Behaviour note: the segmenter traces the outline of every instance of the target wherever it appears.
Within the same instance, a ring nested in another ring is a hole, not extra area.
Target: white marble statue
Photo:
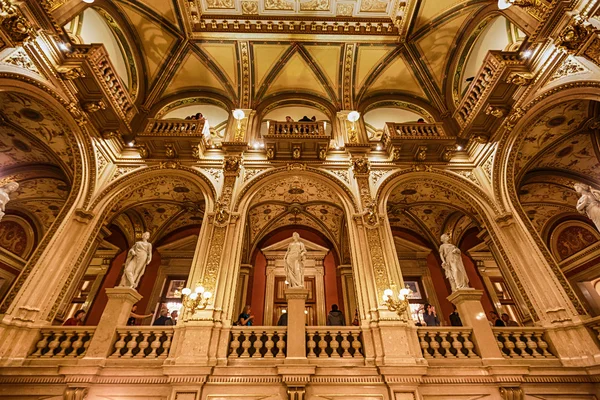
[[[300,240],[300,236],[297,232],[293,232],[293,240],[289,245],[286,254],[284,258],[286,278],[290,288],[304,288],[304,262],[307,251],[304,245]]]
[[[5,214],[6,205],[10,200],[10,194],[16,191],[19,187],[19,183],[12,181],[5,184],[4,186],[0,187],[0,222]]]
[[[144,273],[147,265],[151,262],[152,256],[152,244],[147,241],[150,237],[149,231],[142,234],[142,240],[135,243],[129,251],[124,265],[124,269],[122,277],[118,287],[126,287],[136,289],[140,280]]]
[[[444,268],[446,276],[450,283],[452,291],[453,292],[459,289],[469,288],[469,282],[462,259],[460,249],[454,245],[450,243],[450,238],[447,234],[443,234],[441,237],[442,244],[439,249],[439,253],[442,261],[442,267]]]
[[[577,211],[592,220],[598,230],[600,231],[600,192],[591,188],[589,185],[578,183],[574,185],[575,190],[580,196],[576,206]]]

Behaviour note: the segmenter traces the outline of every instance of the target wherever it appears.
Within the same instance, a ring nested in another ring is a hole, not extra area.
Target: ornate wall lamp
[[[409,306],[409,302],[408,298],[412,292],[409,288],[404,288],[400,290],[397,301],[393,296],[393,293],[392,289],[388,289],[384,290],[383,297],[383,301],[390,311],[396,312],[401,319],[405,321],[405,313]]]
[[[357,141],[356,128],[356,122],[360,117],[360,113],[356,111],[351,111],[347,116],[347,120],[351,122],[350,135],[349,134],[350,143],[356,143]]]
[[[241,141],[243,137],[242,121],[245,117],[245,113],[242,109],[237,109],[233,111],[233,116],[237,121],[237,126],[236,130],[235,139],[237,141]]]
[[[186,288],[182,289],[182,304],[185,308],[193,311],[196,310],[203,310],[207,307],[209,300],[212,296],[211,292],[205,290],[204,286],[197,286],[193,292],[190,288]]]
[[[500,10],[504,10],[512,6],[513,5],[520,7],[537,7],[541,5],[541,1],[539,0],[498,0],[498,7]]]

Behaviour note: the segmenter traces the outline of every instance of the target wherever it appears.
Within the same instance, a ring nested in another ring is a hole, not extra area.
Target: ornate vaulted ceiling
[[[266,100],[287,94],[317,96],[338,109],[355,108],[373,98],[395,94],[430,106],[434,114],[441,114],[448,108],[442,95],[453,53],[472,17],[489,5],[487,1],[451,1],[307,0],[198,0],[194,2],[182,1],[144,0],[125,1],[114,0],[120,16],[116,21],[127,36],[143,81],[141,99],[145,108],[157,111],[155,105],[164,100],[188,94],[211,94],[224,100],[228,107],[254,108]],[[399,33],[404,40],[398,40]]]

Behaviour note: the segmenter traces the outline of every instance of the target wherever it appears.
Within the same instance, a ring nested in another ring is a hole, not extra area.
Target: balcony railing
[[[232,327],[230,341],[230,348],[228,356],[229,360],[236,359],[271,359],[275,358],[280,359],[284,359],[286,354],[286,337],[287,327],[258,327]]]
[[[385,128],[385,132],[389,135],[390,139],[435,138],[441,138],[446,136],[442,124],[436,123],[431,124],[429,123],[397,123],[387,122]]]
[[[84,73],[77,81],[79,89],[87,100],[88,93],[92,98],[98,89],[110,103],[112,109],[118,114],[122,121],[128,126],[131,121],[137,112],[136,108],[127,87],[120,80],[105,48],[102,44],[78,44],[73,46],[73,51],[67,55],[65,63],[66,67],[73,66],[81,67]],[[96,83],[90,87],[89,82],[90,78]]]
[[[110,358],[115,359],[163,359],[167,358],[171,346],[174,329],[171,327],[163,327],[149,326],[147,327],[131,327],[117,328],[117,335],[118,339],[114,345],[114,350]]]
[[[420,344],[424,358],[429,359],[451,359],[462,358],[479,359],[480,357],[475,348],[472,338],[472,329],[467,327],[423,327],[418,329],[418,333]]]
[[[268,136],[295,136],[310,137],[327,136],[325,130],[325,122],[322,121],[318,122],[283,122],[269,121]]]
[[[166,136],[179,137],[202,136],[205,125],[205,121],[201,120],[162,119],[151,119],[148,124],[142,135],[145,136]]]
[[[317,359],[338,358],[364,358],[362,337],[361,328],[356,328],[330,329],[327,327],[307,327],[306,334],[306,339],[307,357],[310,359],[319,358]]]
[[[516,327],[514,328],[493,328],[494,334],[497,340],[498,346],[505,358],[516,359],[530,359],[534,358],[539,359],[552,359],[556,358],[549,348],[549,344],[545,338],[545,330],[542,328]]]
[[[29,358],[49,359],[68,358],[83,358],[95,331],[95,327],[58,327],[40,330],[41,339],[36,343],[36,348]]]

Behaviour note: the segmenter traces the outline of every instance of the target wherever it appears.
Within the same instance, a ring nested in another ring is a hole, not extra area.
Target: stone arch
[[[544,92],[517,111],[522,115],[518,120],[513,129],[501,139],[493,161],[492,184],[495,198],[507,211],[515,214],[522,222],[541,252],[545,260],[550,266],[580,315],[586,315],[586,311],[574,292],[542,237],[535,228],[527,216],[518,196],[518,176],[516,166],[520,146],[527,136],[522,133],[527,130],[532,119],[537,117],[554,106],[574,100],[596,100],[600,92],[600,82],[573,82],[552,88]]]
[[[446,171],[429,168],[418,172],[413,169],[401,170],[391,173],[381,184],[377,193],[377,201],[379,213],[385,215],[384,222],[389,230],[391,227],[387,215],[387,204],[391,194],[399,185],[417,181],[421,182],[426,181],[432,184],[456,193],[457,197],[464,201],[472,208],[473,212],[481,226],[487,228],[491,238],[505,262],[509,273],[519,291],[522,295],[528,311],[535,320],[539,320],[537,313],[523,286],[521,281],[508,257],[498,236],[495,231],[497,231],[496,220],[503,217],[503,212],[488,194],[476,185]]]
[[[0,311],[5,312],[12,302],[25,281],[40,258],[49,246],[57,232],[66,221],[66,217],[76,205],[85,206],[90,199],[96,183],[96,168],[95,155],[90,136],[83,127],[78,126],[73,117],[68,110],[69,102],[63,98],[51,87],[44,83],[25,75],[6,73],[0,73],[0,84],[1,92],[15,93],[26,96],[45,105],[54,111],[66,127],[65,131],[67,140],[73,155],[73,162],[71,174],[71,189],[60,211],[34,251],[18,277],[12,285],[0,307]]]

